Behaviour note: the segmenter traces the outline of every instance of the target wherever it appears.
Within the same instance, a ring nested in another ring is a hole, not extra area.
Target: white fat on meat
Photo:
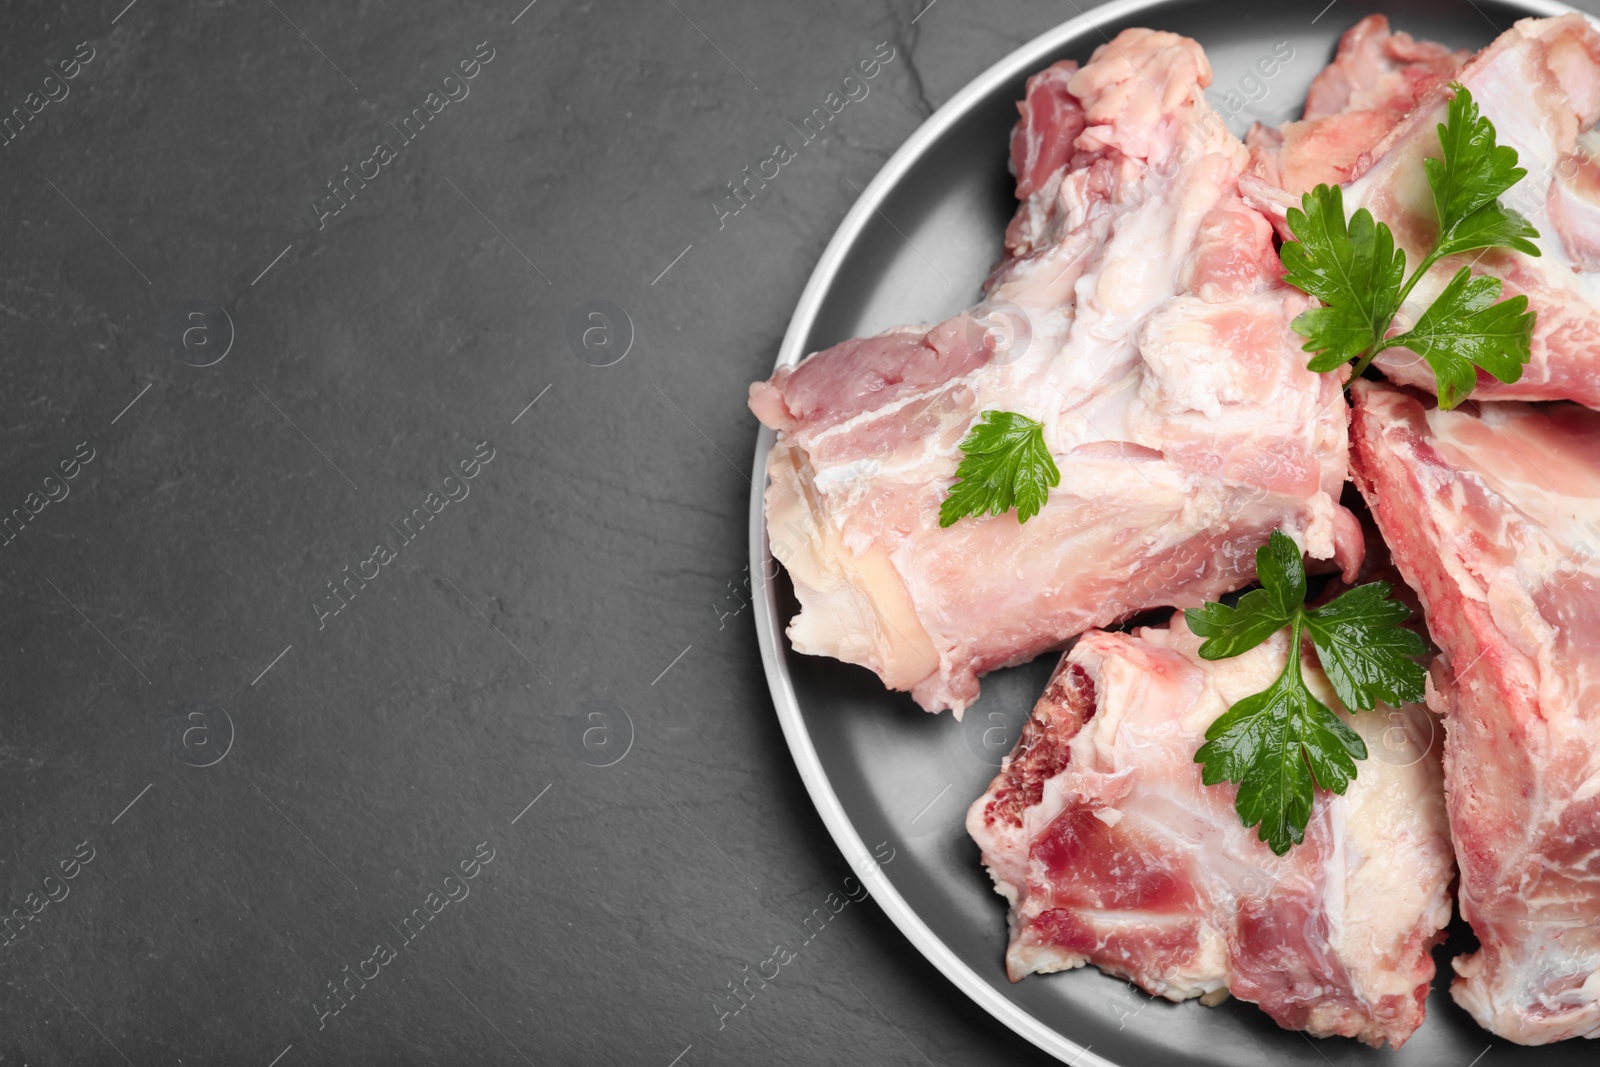
[[[1420,596],[1431,635],[1443,653],[1432,668],[1429,702],[1446,717],[1445,786],[1460,871],[1459,907],[1480,941],[1479,951],[1455,959],[1454,997],[1485,1029],[1525,1045],[1600,1034],[1600,457],[1600,414],[1569,404],[1486,403],[1445,413],[1396,388],[1357,382],[1353,428],[1356,478],[1401,573]]]
[[[1550,19],[1523,19],[1456,70],[1453,52],[1406,38],[1406,54],[1416,56],[1408,74],[1355,56],[1387,47],[1366,20],[1348,35],[1329,71],[1356,85],[1342,113],[1252,136],[1258,157],[1244,184],[1249,201],[1270,213],[1287,239],[1284,215],[1316,181],[1343,181],[1346,212],[1364,207],[1390,227],[1411,269],[1434,242],[1438,220],[1422,160],[1440,156],[1437,126],[1446,120],[1452,81],[1464,85],[1495,130],[1498,143],[1515,149],[1526,174],[1500,201],[1523,214],[1539,232],[1537,258],[1507,249],[1463,253],[1443,259],[1413,289],[1397,315],[1395,332],[1408,330],[1461,266],[1502,280],[1502,299],[1524,294],[1537,317],[1529,360],[1517,382],[1505,384],[1480,371],[1475,395],[1481,399],[1570,400],[1600,408],[1600,136],[1593,130],[1600,117],[1600,31],[1576,13]],[[1381,352],[1374,364],[1393,381],[1434,392],[1437,385],[1429,365],[1407,349]],[[1412,93],[1415,102],[1403,119],[1394,121],[1395,109]]]
[[[1370,163],[1370,151],[1413,109],[1418,98],[1448,82],[1472,55],[1392,29],[1385,15],[1373,14],[1362,19],[1342,36],[1333,61],[1312,80],[1302,116],[1277,127],[1253,126],[1245,139],[1252,152],[1251,173],[1291,194],[1293,202],[1319,184],[1341,184]]]
[[[1207,729],[1232,703],[1267,686],[1282,669],[1289,645],[1286,632],[1235,658],[1208,662],[1197,655],[1200,642],[1177,615],[1170,628],[1143,628],[1130,634],[1090,631],[1064,657],[997,778],[969,810],[966,825],[1010,910],[1007,967],[1011,979],[1091,964],[1165,998],[1214,1004],[1230,994],[1257,1004],[1282,1026],[1400,1047],[1421,1023],[1434,968],[1430,953],[1449,919],[1453,864],[1445,819],[1435,725],[1422,705],[1346,715],[1311,656],[1303,664],[1307,685],[1363,737],[1370,753],[1343,796],[1318,793],[1304,842],[1279,858],[1240,822],[1233,785],[1205,786],[1194,757]]]
[[[1309,302],[1282,282],[1269,223],[1236,192],[1250,154],[1203,99],[1210,67],[1196,42],[1170,33],[1127,29],[1083,66],[1062,62],[1031,78],[1011,146],[1021,206],[1006,234],[1007,255],[986,284],[984,302],[935,326],[904,327],[821,351],[751,387],[750,407],[780,435],[769,459],[766,511],[771,552],[788,570],[802,608],[787,631],[795,650],[862,664],[930,710],[964,710],[979,694],[978,676],[1060,646],[1073,635],[1158,605],[1192,606],[1252,580],[1255,547],[1282,528],[1316,560],[1334,560],[1349,573],[1360,561],[1360,530],[1337,501],[1347,468],[1347,408],[1337,376],[1312,374],[1288,324]],[[962,457],[958,444],[982,411],[1014,411],[1039,421],[1062,478],[1038,515],[1021,525],[1013,513],[938,526],[938,512]]]

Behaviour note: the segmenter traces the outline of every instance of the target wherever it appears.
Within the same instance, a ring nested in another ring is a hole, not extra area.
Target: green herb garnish
[[[1535,318],[1522,294],[1496,304],[1502,288],[1499,279],[1472,275],[1470,266],[1461,268],[1408,332],[1386,338],[1396,313],[1420,278],[1444,256],[1482,249],[1507,248],[1538,257],[1537,230],[1518,213],[1497,200],[1527,173],[1517,165],[1516,150],[1496,143],[1494,126],[1480,114],[1467,88],[1455,82],[1446,122],[1437,126],[1443,158],[1423,160],[1437,215],[1437,233],[1429,252],[1407,277],[1405,250],[1396,248],[1390,228],[1362,207],[1346,220],[1340,188],[1320,185],[1303,197],[1302,208],[1288,210],[1287,223],[1297,240],[1282,245],[1284,280],[1318,299],[1323,305],[1300,314],[1291,326],[1307,340],[1303,349],[1316,354],[1307,367],[1324,373],[1355,359],[1352,381],[1386,348],[1406,347],[1425,360],[1434,372],[1440,406],[1449,410],[1472,392],[1479,367],[1503,382],[1517,382],[1528,359]]]
[[[1205,639],[1198,652],[1206,660],[1230,658],[1255,647],[1286,626],[1290,629],[1289,651],[1283,671],[1270,686],[1235,703],[1209,727],[1194,760],[1203,765],[1202,780],[1208,787],[1227,780],[1238,784],[1236,808],[1245,826],[1259,826],[1259,837],[1279,856],[1303,840],[1316,786],[1341,795],[1357,773],[1355,762],[1368,756],[1363,739],[1309,690],[1301,672],[1302,635],[1309,635],[1323,669],[1343,705],[1350,710],[1371,710],[1378,701],[1394,706],[1424,698],[1424,669],[1412,658],[1425,653],[1424,641],[1403,625],[1411,609],[1389,597],[1389,583],[1375,582],[1354,587],[1320,608],[1305,609],[1306,581],[1299,548],[1290,537],[1276,530],[1255,555],[1261,588],[1244,594],[1235,608],[1214,602],[1184,612],[1191,631]]]
[[[949,527],[964,516],[999,515],[1015,507],[1019,524],[1038,513],[1051,489],[1060,483],[1060,473],[1044,441],[1043,424],[1013,412],[984,411],[979,422],[973,425],[959,445],[965,456],[957,468],[957,481],[940,507],[940,527]]]

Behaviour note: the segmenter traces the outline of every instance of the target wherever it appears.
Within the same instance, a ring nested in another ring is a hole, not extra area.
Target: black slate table
[[[766,375],[802,284],[857,192],[934,107],[1011,48],[1078,12],[1068,4],[952,0],[814,4],[709,1],[310,4],[300,0],[6,5],[0,86],[0,228],[0,827],[0,1061],[21,1064],[709,1063],[1018,1064],[1045,1058],[975,1007],[916,953],[871,902],[852,906],[734,1018],[728,993],[770,954],[783,917],[805,916],[851,873],[810,806],[773,716],[747,605],[745,533],[755,422],[743,404],[748,381]],[[882,44],[897,54],[858,100],[734,216],[727,190]]]

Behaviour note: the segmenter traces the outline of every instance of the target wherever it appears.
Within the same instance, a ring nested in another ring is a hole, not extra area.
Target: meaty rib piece
[[[1600,556],[1600,414],[1570,405],[1482,404],[1480,414],[1432,410],[1412,395],[1371,382],[1356,383],[1354,425],[1355,476],[1402,573],[1422,599],[1430,632],[1443,653],[1432,668],[1429,703],[1446,716],[1445,775],[1451,827],[1461,871],[1460,909],[1482,942],[1478,952],[1455,959],[1454,998],[1488,1030],[1526,1045],[1600,1034]]]
[[[1198,658],[1199,641],[1177,615],[1170,628],[1085,633],[1063,659],[999,775],[968,812],[967,825],[998,888],[1010,903],[1007,967],[1011,979],[1091,964],[1175,1001],[1195,997],[1213,1005],[1229,994],[1256,1003],[1283,1027],[1400,1046],[1422,1022],[1434,967],[1430,952],[1449,920],[1452,862],[1430,712],[1418,705],[1347,715],[1311,656],[1303,663],[1307,684],[1363,736],[1371,753],[1342,797],[1318,792],[1304,842],[1280,859],[1236,815],[1234,785],[1205,786],[1194,756],[1208,727],[1231,703],[1270,684],[1285,664],[1289,636],[1282,632],[1241,657],[1213,662]]]
[[[1447,82],[1472,54],[1429,41],[1419,41],[1406,33],[1392,31],[1386,17],[1377,14],[1365,17],[1343,35],[1334,59],[1311,83],[1302,117],[1274,129],[1256,124],[1245,138],[1252,151],[1251,171],[1297,197],[1320,184],[1338,184],[1349,180],[1363,157],[1409,113],[1419,97]]]
[[[1569,400],[1600,408],[1600,159],[1600,136],[1592,128],[1600,117],[1600,36],[1581,14],[1521,20],[1454,74],[1495,127],[1498,143],[1514,148],[1527,175],[1501,199],[1528,218],[1540,234],[1538,259],[1507,250],[1467,253],[1443,259],[1412,291],[1397,316],[1396,332],[1407,330],[1462,265],[1503,280],[1502,299],[1524,293],[1537,317],[1529,361],[1518,383],[1502,383],[1480,371],[1474,395],[1484,399]],[[1437,126],[1444,121],[1451,90],[1443,83],[1423,92],[1409,115],[1358,157],[1343,197],[1348,213],[1364,206],[1389,226],[1414,267],[1437,233],[1436,215],[1422,160],[1440,155]],[[1284,210],[1299,203],[1301,191],[1289,176],[1316,170],[1316,163],[1290,157],[1287,138],[1275,166],[1280,188],[1265,180],[1272,167],[1259,167],[1243,181],[1249,202],[1270,214],[1285,237]],[[1389,349],[1374,362],[1392,380],[1433,392],[1436,384],[1428,364],[1406,349]]]
[[[1239,199],[1235,186],[1248,154],[1202,97],[1211,71],[1197,43],[1173,34],[1128,29],[1079,69],[1064,62],[1030,79],[1012,149],[1022,204],[1007,233],[1007,252],[978,306],[932,327],[911,326],[834,346],[751,387],[751,408],[780,435],[769,459],[766,513],[773,554],[789,569],[802,609],[787,631],[796,650],[866,665],[929,710],[963,709],[977,698],[979,675],[1032,657],[1083,631],[1162,604],[1195,605],[1252,579],[1254,550],[1273,528],[1285,528],[1315,559],[1335,558],[1348,571],[1360,561],[1359,531],[1337,499],[1347,466],[1347,408],[1336,376],[1312,375],[1287,326],[1307,300],[1282,284],[1269,223]],[[961,459],[958,443],[984,410],[1014,411],[1040,421],[1062,479],[1038,515],[1021,525],[1013,513],[938,526],[938,511]]]
[[[1600,211],[1600,165],[1592,154],[1600,144],[1590,130],[1600,118],[1600,34],[1578,13],[1557,18],[1522,20],[1469,62],[1457,76],[1495,127],[1499,144],[1512,146],[1528,175],[1501,200],[1527,217],[1540,233],[1538,259],[1504,249],[1447,258],[1414,289],[1400,312],[1401,324],[1409,327],[1460,267],[1477,260],[1473,270],[1503,279],[1503,297],[1523,293],[1537,316],[1530,361],[1518,383],[1501,383],[1481,371],[1475,395],[1483,399],[1568,399],[1600,408]],[[1414,264],[1436,231],[1432,203],[1421,159],[1439,154],[1436,125],[1444,120],[1448,88],[1427,93],[1409,117],[1373,150],[1374,163],[1346,189],[1346,209],[1364,206],[1389,224]],[[1404,349],[1391,349],[1374,361],[1394,381],[1434,389],[1433,374],[1422,360]]]

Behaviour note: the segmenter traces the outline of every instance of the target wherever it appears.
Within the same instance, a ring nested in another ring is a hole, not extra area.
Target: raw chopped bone
[[[1057,647],[1076,634],[1158,605],[1196,605],[1252,580],[1255,549],[1275,527],[1284,529],[1316,559],[1335,559],[1348,572],[1360,562],[1360,536],[1354,520],[1337,502],[1347,465],[1347,409],[1337,375],[1312,375],[1288,325],[1308,300],[1282,283],[1270,226],[1235,190],[1249,153],[1203,98],[1211,70],[1198,44],[1175,34],[1127,29],[1081,68],[1063,62],[1031,78],[1011,148],[1022,203],[1007,232],[1007,256],[987,283],[984,302],[935,326],[907,326],[832,347],[751,387],[750,407],[780,435],[769,459],[766,513],[773,554],[787,567],[803,609],[787,630],[795,650],[862,664],[930,710],[963,710],[978,696],[978,676]],[[1062,478],[1041,512],[1024,525],[1011,513],[938,527],[938,510],[961,457],[957,444],[984,410],[1010,410],[1040,421]]]
[[[1514,148],[1527,175],[1500,200],[1524,215],[1538,231],[1539,258],[1504,249],[1470,252],[1444,258],[1414,287],[1396,318],[1395,332],[1408,330],[1461,266],[1502,280],[1502,300],[1523,293],[1537,317],[1529,360],[1518,382],[1503,383],[1480,371],[1473,395],[1481,399],[1570,400],[1600,408],[1600,136],[1592,129],[1600,118],[1600,33],[1580,14],[1521,20],[1447,79],[1430,75],[1415,84],[1431,83],[1404,119],[1391,125],[1386,110],[1370,131],[1376,140],[1358,152],[1359,125],[1342,128],[1337,149],[1303,136],[1297,143],[1288,124],[1280,146],[1271,146],[1272,134],[1255,134],[1257,161],[1242,183],[1248,202],[1271,215],[1285,238],[1292,237],[1283,221],[1287,207],[1298,206],[1307,180],[1350,180],[1343,190],[1347,213],[1363,207],[1391,228],[1412,269],[1431,245],[1438,223],[1422,160],[1440,155],[1437,126],[1445,120],[1452,79],[1464,85],[1496,131],[1497,143]],[[1433,392],[1436,384],[1429,365],[1408,350],[1397,348],[1381,353],[1374,362],[1389,379]],[[1356,162],[1334,174],[1306,152],[1329,160],[1354,158]]]
[[[1011,902],[1007,969],[1011,978],[1091,964],[1169,999],[1214,1003],[1226,993],[1256,1003],[1283,1027],[1400,1046],[1420,1026],[1434,967],[1430,953],[1450,918],[1449,884],[1453,873],[1432,715],[1420,705],[1341,715],[1364,738],[1370,754],[1342,797],[1318,791],[1303,843],[1279,858],[1240,821],[1232,785],[1205,786],[1194,756],[1208,727],[1230,704],[1267,686],[1282,669],[1289,645],[1286,631],[1232,660],[1205,661],[1180,614],[1169,628],[1143,628],[1130,634],[1090,631],[1064,657],[1000,773],[968,813],[967,825],[1000,892]],[[1305,657],[1305,679],[1331,709],[1340,707],[1313,657]]]
[[[1482,1026],[1510,1040],[1531,1045],[1600,1033],[1600,414],[1571,405],[1471,404],[1451,412],[1438,411],[1406,392],[1371,382],[1358,382],[1352,435],[1356,478],[1400,571],[1422,600],[1431,635],[1444,654],[1432,666],[1429,704],[1446,716],[1445,777],[1452,834],[1461,871],[1459,907],[1482,943],[1478,952],[1455,959],[1454,997]]]

